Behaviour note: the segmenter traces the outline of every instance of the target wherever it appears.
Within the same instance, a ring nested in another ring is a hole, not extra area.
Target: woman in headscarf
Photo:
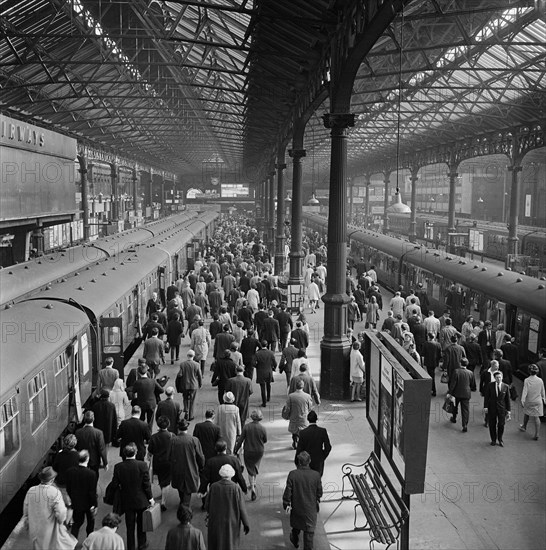
[[[235,399],[234,395],[230,390],[224,394],[223,399],[224,403],[218,407],[216,418],[216,422],[220,429],[220,437],[226,441],[228,454],[232,454],[237,439],[241,434],[241,422],[238,408],[234,403]]]
[[[130,406],[130,402],[126,392],[124,388],[124,383],[122,379],[118,378],[114,383],[113,389],[109,395],[109,400],[115,405],[117,418],[117,428],[126,417],[126,409]]]
[[[221,480],[212,484],[206,498],[205,508],[207,512],[208,528],[208,548],[212,550],[234,550],[238,545],[241,522],[243,525],[245,534],[249,534],[250,528],[243,495],[241,488],[230,479],[235,475],[235,471],[231,465],[225,464],[220,469],[219,473]]]

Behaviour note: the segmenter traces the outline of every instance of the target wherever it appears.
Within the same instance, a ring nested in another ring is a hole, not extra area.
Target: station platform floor
[[[541,425],[541,439],[534,441],[530,434],[517,430],[522,418],[521,402],[513,402],[512,422],[507,423],[503,447],[491,447],[488,430],[483,426],[482,399],[477,391],[472,397],[469,431],[462,434],[460,422],[452,425],[442,407],[447,385],[441,384],[437,373],[438,397],[432,397],[425,494],[411,496],[410,527],[410,550],[464,550],[538,550],[543,548],[546,534],[546,454],[545,450],[546,426]],[[319,424],[328,430],[333,449],[326,463],[323,479],[324,494],[315,535],[315,550],[363,550],[370,546],[367,531],[353,531],[353,501],[341,499],[341,468],[344,463],[363,463],[373,449],[373,435],[367,423],[364,402],[338,402],[323,400],[318,410]],[[282,494],[288,472],[294,468],[294,454],[286,421],[281,418],[281,410],[286,398],[285,376],[276,372],[270,402],[264,413],[263,424],[269,436],[257,483],[258,498],[254,503],[246,496],[246,506],[251,522],[250,534],[246,536],[241,532],[239,550],[273,550],[293,547],[289,540],[289,518],[282,509]],[[164,550],[167,530],[176,525],[177,492],[171,488],[166,503],[169,509],[162,514],[162,524],[156,531],[148,534],[149,550]],[[320,377],[320,340],[323,335],[323,305],[316,313],[307,315],[310,328],[309,364],[316,379]],[[206,408],[218,406],[216,389],[210,386],[209,356],[203,388],[197,393],[195,423],[203,420]],[[120,460],[118,448],[110,448],[108,452],[110,467],[108,471],[101,470],[99,482],[99,508],[97,516],[97,529],[102,517],[112,509],[101,501],[104,490],[111,478],[114,464]],[[191,503],[194,512],[193,525],[202,530],[206,541],[205,512],[201,512],[201,500],[194,494]],[[24,532],[7,540],[4,550],[27,550],[30,546]],[[173,385],[179,367],[168,364],[161,369]],[[257,408],[261,400],[259,386],[255,384],[250,409]],[[141,354],[140,348],[126,366],[127,373]],[[181,358],[185,357],[190,340],[186,337],[181,348]],[[156,481],[153,485],[154,497],[160,496],[159,487]],[[117,532],[125,538],[125,527],[123,523]],[[355,332],[364,329],[364,323],[356,323]],[[521,381],[514,382],[521,396]],[[82,542],[86,533],[82,527],[79,538]],[[377,542],[373,548],[385,548]]]

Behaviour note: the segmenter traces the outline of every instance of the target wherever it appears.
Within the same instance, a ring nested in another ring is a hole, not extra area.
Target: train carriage
[[[544,280],[540,280],[515,272],[501,269],[492,264],[472,262],[463,258],[393,237],[349,226],[348,233],[352,254],[357,258],[363,257],[375,266],[379,281],[387,288],[395,291],[401,284],[406,289],[415,288],[418,283],[422,283],[427,292],[433,310],[441,314],[445,308],[449,308],[455,325],[459,328],[467,315],[472,315],[477,320],[491,319],[495,324],[503,323],[507,332],[516,337],[520,354],[519,360],[522,367],[537,359],[539,348],[546,346],[546,284]],[[304,222],[314,230],[325,232],[327,228],[327,219],[316,214],[304,213]]]

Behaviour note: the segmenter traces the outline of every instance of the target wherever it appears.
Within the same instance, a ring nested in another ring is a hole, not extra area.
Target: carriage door
[[[74,409],[71,413],[70,418],[75,418],[78,423],[82,422],[83,418],[83,410],[81,401],[80,376],[80,349],[78,340],[75,340],[73,347],[73,362],[72,366],[73,378],[73,399],[74,397],[73,405]],[[87,334],[83,335],[87,338]],[[85,351],[88,352],[87,348]]]
[[[186,266],[188,271],[193,270],[195,266],[194,246],[192,241],[192,243],[190,243],[186,244]]]
[[[173,257],[173,265],[172,280],[173,282],[178,280],[180,275],[179,262],[179,255],[177,252]]]
[[[165,271],[165,266],[159,266],[157,270],[157,282],[159,293],[160,300],[164,308],[166,305],[166,294]]]
[[[118,370],[120,378],[124,380],[124,367],[122,318],[118,317],[102,317],[100,322],[101,334],[101,365],[108,356],[114,358],[114,367]]]

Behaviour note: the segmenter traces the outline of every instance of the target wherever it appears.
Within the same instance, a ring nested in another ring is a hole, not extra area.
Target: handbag
[[[449,414],[454,414],[455,410],[455,404],[454,400],[452,396],[446,396],[443,404],[442,409]]]
[[[511,400],[515,401],[518,397],[518,393],[516,388],[512,385],[509,388],[509,392]]]
[[[164,344],[164,353],[169,353],[170,351],[170,345],[168,341],[167,340]]]
[[[441,377],[440,382],[443,383],[447,384],[448,382],[448,376],[447,371],[442,371],[442,373]]]
[[[285,404],[282,409],[281,411],[281,415],[283,419],[288,420],[290,419],[290,411],[289,407]]]

